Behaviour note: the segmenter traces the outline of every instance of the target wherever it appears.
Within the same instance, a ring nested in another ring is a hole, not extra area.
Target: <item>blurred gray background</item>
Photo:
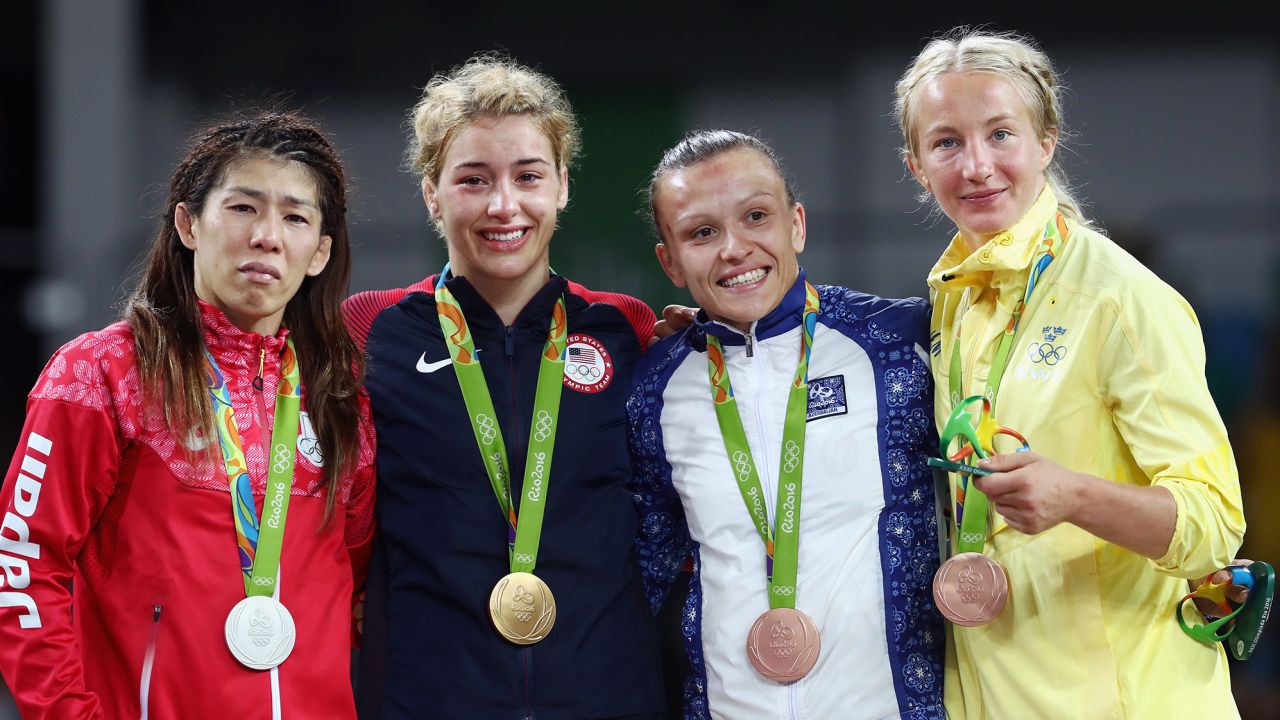
[[[1060,152],[1092,218],[1193,302],[1205,330],[1210,385],[1234,437],[1251,525],[1245,553],[1280,562],[1280,524],[1267,516],[1280,509],[1270,456],[1280,447],[1280,223],[1280,35],[1268,12],[1176,11],[1166,4],[1161,14],[1094,13],[1026,3],[1008,11],[894,2],[861,8],[799,3],[649,3],[623,6],[479,3],[309,3],[20,0],[7,4],[0,39],[0,291],[11,314],[0,382],[0,449],[11,454],[20,429],[25,394],[50,353],[70,337],[113,320],[153,226],[184,137],[213,113],[281,99],[320,118],[342,148],[355,189],[350,209],[355,255],[354,290],[410,284],[439,269],[445,253],[430,228],[415,178],[401,170],[406,114],[428,78],[479,51],[503,49],[564,84],[583,124],[586,153],[572,173],[572,197],[553,244],[553,266],[588,286],[637,294],[655,307],[688,299],[659,272],[638,195],[660,153],[691,127],[726,127],[756,131],[774,144],[797,182],[808,210],[809,243],[801,259],[812,279],[894,296],[924,294],[924,276],[953,231],[919,204],[897,154],[899,138],[891,116],[893,82],[930,35],[964,22],[1029,33],[1038,39],[1067,79],[1067,124],[1075,135]],[[1275,649],[1236,670],[1237,698],[1246,717],[1273,717],[1279,700]],[[11,711],[0,687],[0,720]]]

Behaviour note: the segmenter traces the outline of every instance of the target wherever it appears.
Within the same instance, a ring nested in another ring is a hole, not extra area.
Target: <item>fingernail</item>
[[[978,460],[978,465],[984,467],[988,466],[990,462],[988,458],[982,458]]]

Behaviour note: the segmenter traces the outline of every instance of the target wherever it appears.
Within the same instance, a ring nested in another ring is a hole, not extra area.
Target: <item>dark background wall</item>
[[[813,278],[889,295],[922,295],[924,277],[952,230],[918,204],[895,151],[899,141],[891,116],[892,84],[927,36],[965,22],[1037,36],[1068,81],[1066,165],[1095,219],[1191,300],[1205,328],[1210,383],[1237,446],[1251,527],[1246,552],[1280,562],[1280,532],[1266,515],[1280,509],[1270,459],[1280,447],[1280,330],[1280,232],[1272,215],[1280,199],[1280,32],[1265,17],[1218,9],[1187,14],[1166,4],[1157,14],[1096,13],[1032,3],[1008,10],[888,3],[856,8],[819,4],[655,2],[622,6],[482,3],[312,3],[22,0],[7,5],[0,37],[0,297],[10,312],[0,377],[0,450],[11,453],[21,426],[24,397],[45,359],[62,341],[112,320],[154,223],[165,185],[186,135],[209,114],[282,97],[322,119],[343,150],[356,186],[350,212],[356,249],[354,290],[405,285],[440,268],[443,246],[430,229],[414,177],[400,170],[405,114],[432,73],[450,68],[478,51],[501,49],[559,79],[568,91],[584,127],[585,154],[572,173],[572,198],[552,248],[555,268],[594,287],[631,292],[656,306],[688,298],[670,287],[654,261],[638,195],[657,156],[688,128],[718,126],[759,131],[776,146],[797,181],[809,211],[810,241],[802,260]],[[1278,702],[1275,659],[1256,658],[1236,673],[1245,717],[1261,717]]]

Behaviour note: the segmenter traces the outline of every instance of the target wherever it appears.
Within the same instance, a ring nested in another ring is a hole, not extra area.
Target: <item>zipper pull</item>
[[[752,332],[748,331],[745,335],[746,347],[746,357],[753,357],[754,343],[754,337]]]
[[[513,356],[515,348],[514,333],[514,326],[505,326],[505,352],[508,357]]]
[[[264,388],[264,377],[263,379],[265,360],[265,346],[260,349],[260,362],[257,376],[253,379],[252,384],[255,390],[261,392]]]

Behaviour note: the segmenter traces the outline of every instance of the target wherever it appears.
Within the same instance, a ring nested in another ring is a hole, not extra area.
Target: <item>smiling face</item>
[[[694,299],[710,316],[744,331],[779,305],[798,275],[797,254],[803,250],[805,239],[804,207],[788,203],[785,183],[768,158],[752,148],[736,148],[665,175],[657,183],[654,195],[656,222],[664,240],[655,250],[664,270],[677,287],[688,287]]]
[[[942,74],[919,90],[913,131],[916,135],[913,152],[907,156],[908,167],[921,185],[936,199],[940,208],[954,222],[970,249],[976,249],[993,236],[1011,227],[1029,210],[1045,186],[1045,171],[1051,162],[1057,139],[1054,131],[1039,138],[1026,104],[1009,81],[992,73],[970,72]]]
[[[266,157],[248,157],[230,164],[220,184],[208,194],[200,214],[195,216],[184,202],[175,208],[175,225],[183,244],[194,252],[194,281],[197,297],[222,310],[235,325],[244,330],[271,336],[278,331],[285,308],[307,276],[317,276],[328,263],[331,238],[321,234],[321,218],[314,181],[302,164]]]
[[[548,254],[558,212],[566,206],[568,198],[568,168],[558,168],[550,139],[525,115],[511,115],[498,118],[480,118],[461,129],[448,145],[441,162],[438,182],[423,179],[424,199],[432,216],[443,227],[453,274],[465,276],[487,298],[510,294],[514,288],[520,288],[519,294],[531,296],[549,277]]]

